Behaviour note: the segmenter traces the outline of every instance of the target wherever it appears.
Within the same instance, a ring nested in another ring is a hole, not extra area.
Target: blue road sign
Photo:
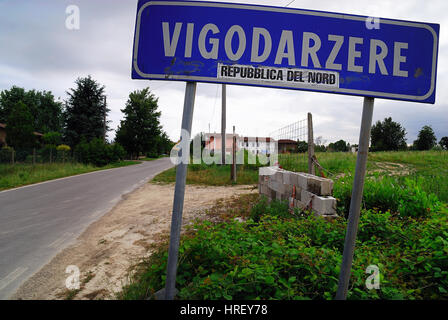
[[[289,8],[223,3],[188,1],[162,1],[140,0],[138,4],[132,67],[132,79],[170,80],[221,83],[294,89],[431,103],[435,102],[439,25],[435,24],[396,20]]]

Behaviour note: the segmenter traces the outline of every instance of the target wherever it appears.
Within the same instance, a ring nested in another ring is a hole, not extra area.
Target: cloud
[[[185,84],[181,82],[130,80],[130,74],[134,28],[137,1],[103,0],[56,1],[52,0],[27,1],[3,0],[0,4],[0,75],[0,91],[16,85],[30,89],[51,90],[56,97],[66,98],[65,92],[74,85],[75,78],[89,75],[105,86],[111,111],[112,128],[116,128],[122,116],[120,109],[124,108],[129,92],[149,86],[159,99],[162,125],[172,139],[177,140],[180,133]],[[308,111],[313,113],[315,137],[320,136],[329,142],[341,139],[357,144],[363,102],[361,97],[229,85],[227,92],[227,132],[231,132],[233,124],[239,134],[265,136],[271,132],[298,120],[305,119]],[[302,0],[294,3],[289,7],[419,21],[433,22],[441,24],[436,104],[430,105],[379,99],[375,99],[374,122],[390,116],[407,128],[408,144],[416,139],[419,129],[426,124],[432,125],[438,138],[448,135],[448,92],[444,89],[448,84],[447,74],[448,22],[448,2],[441,0],[433,0],[429,6],[426,2],[414,0],[390,1],[383,0],[333,1]],[[193,125],[193,134],[208,130],[209,122],[212,131],[220,131],[221,91],[219,84],[198,84]],[[71,4],[79,5],[81,16],[80,31],[70,31],[65,28],[65,8]],[[282,6],[291,1],[235,1],[227,0],[219,2],[232,2]]]

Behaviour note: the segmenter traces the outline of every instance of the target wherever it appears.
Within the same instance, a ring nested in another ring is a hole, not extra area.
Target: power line
[[[284,7],[287,7],[296,1],[297,0],[293,0]]]

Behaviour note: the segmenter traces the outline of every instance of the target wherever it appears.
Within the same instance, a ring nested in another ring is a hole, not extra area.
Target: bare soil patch
[[[156,243],[168,238],[170,225],[174,192],[174,184],[147,184],[129,194],[108,213],[87,228],[85,232],[77,239],[76,243],[62,251],[45,266],[22,285],[12,298],[17,299],[83,299],[87,300],[96,299],[114,299],[116,294],[129,280],[129,274],[133,267],[151,254],[151,248]],[[186,189],[183,217],[183,225],[191,223],[196,218],[203,219],[208,218],[207,212],[217,200],[243,194],[258,193],[254,186],[208,187],[187,185]],[[72,291],[66,289],[65,282],[69,274],[64,271],[70,264],[78,267],[80,271],[80,290]]]

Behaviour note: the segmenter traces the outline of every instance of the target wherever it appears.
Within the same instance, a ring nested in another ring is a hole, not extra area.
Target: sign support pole
[[[237,179],[236,172],[236,139],[235,130],[235,126],[233,126],[233,130],[232,145],[232,159],[231,172],[231,176],[232,182],[236,183]]]
[[[359,148],[357,158],[354,181],[350,206],[348,223],[344,247],[342,263],[340,272],[336,300],[346,300],[349,283],[353,257],[358,226],[360,213],[367,162],[369,147],[370,136],[374,104],[374,98],[365,96],[364,101],[361,125],[359,143]]]
[[[188,161],[182,161],[177,165],[176,176],[176,180],[171,227],[169,251],[165,292],[165,300],[173,300],[176,294],[176,280],[178,257],[182,219],[183,208],[185,191],[187,168],[189,159],[190,141],[189,141],[183,143],[183,147],[179,152],[179,158],[188,160]],[[182,123],[182,131],[191,135],[192,122],[196,89],[196,82],[187,82],[185,96]],[[189,137],[181,137],[185,139],[191,140]],[[186,151],[186,157],[181,154]]]
[[[226,162],[226,111],[226,84],[222,84],[222,111],[221,132],[221,140],[222,144],[221,145],[222,159],[221,163],[223,166]]]

